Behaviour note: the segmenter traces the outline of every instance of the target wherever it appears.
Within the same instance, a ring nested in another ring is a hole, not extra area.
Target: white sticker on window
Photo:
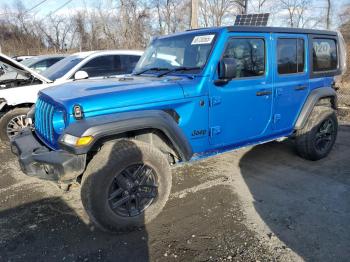
[[[317,56],[330,56],[331,50],[330,44],[327,42],[321,42],[319,43],[315,42],[314,45],[314,49]]]
[[[200,35],[202,36],[198,36],[194,37],[192,42],[191,45],[209,44],[210,44],[214,38],[215,35]]]

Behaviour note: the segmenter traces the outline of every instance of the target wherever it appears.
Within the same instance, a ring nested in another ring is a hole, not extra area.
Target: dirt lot
[[[342,124],[334,150],[328,158],[318,162],[308,162],[296,156],[291,142],[276,142],[243,149],[206,160],[174,168],[174,183],[171,198],[162,214],[146,228],[127,234],[112,235],[101,232],[90,225],[80,203],[78,188],[74,188],[71,192],[63,193],[53,184],[24,176],[20,171],[15,159],[5,147],[0,148],[0,261],[177,261],[298,261],[302,260],[315,261],[348,261],[350,252],[350,126]]]

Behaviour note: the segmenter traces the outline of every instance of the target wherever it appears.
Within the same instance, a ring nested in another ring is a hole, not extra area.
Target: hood
[[[37,79],[38,79],[44,83],[51,83],[52,81],[43,76],[31,69],[22,64],[7,56],[1,53],[0,54],[0,61],[9,65],[15,68],[16,69],[27,72],[31,75]]]
[[[180,99],[184,97],[183,90],[179,82],[183,80],[181,77],[169,77],[160,79],[155,77],[148,77],[132,76],[132,77],[91,80],[84,80],[62,84],[42,90],[39,95],[51,99],[65,107],[67,111],[71,114],[74,106],[78,104],[82,106],[85,116],[88,117],[100,114],[105,114],[112,113],[116,108],[125,107],[131,107],[137,105],[143,105],[163,101]]]

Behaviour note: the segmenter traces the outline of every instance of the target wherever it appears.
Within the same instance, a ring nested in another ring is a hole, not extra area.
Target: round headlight
[[[62,133],[66,126],[66,120],[65,113],[63,111],[59,110],[55,110],[53,116],[52,122],[54,130],[57,134],[62,134]]]

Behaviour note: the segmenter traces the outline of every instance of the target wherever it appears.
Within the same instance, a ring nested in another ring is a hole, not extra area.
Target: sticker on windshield
[[[191,45],[209,44],[210,44],[214,38],[215,35],[200,35],[202,36],[198,36],[194,37],[192,42]]]

